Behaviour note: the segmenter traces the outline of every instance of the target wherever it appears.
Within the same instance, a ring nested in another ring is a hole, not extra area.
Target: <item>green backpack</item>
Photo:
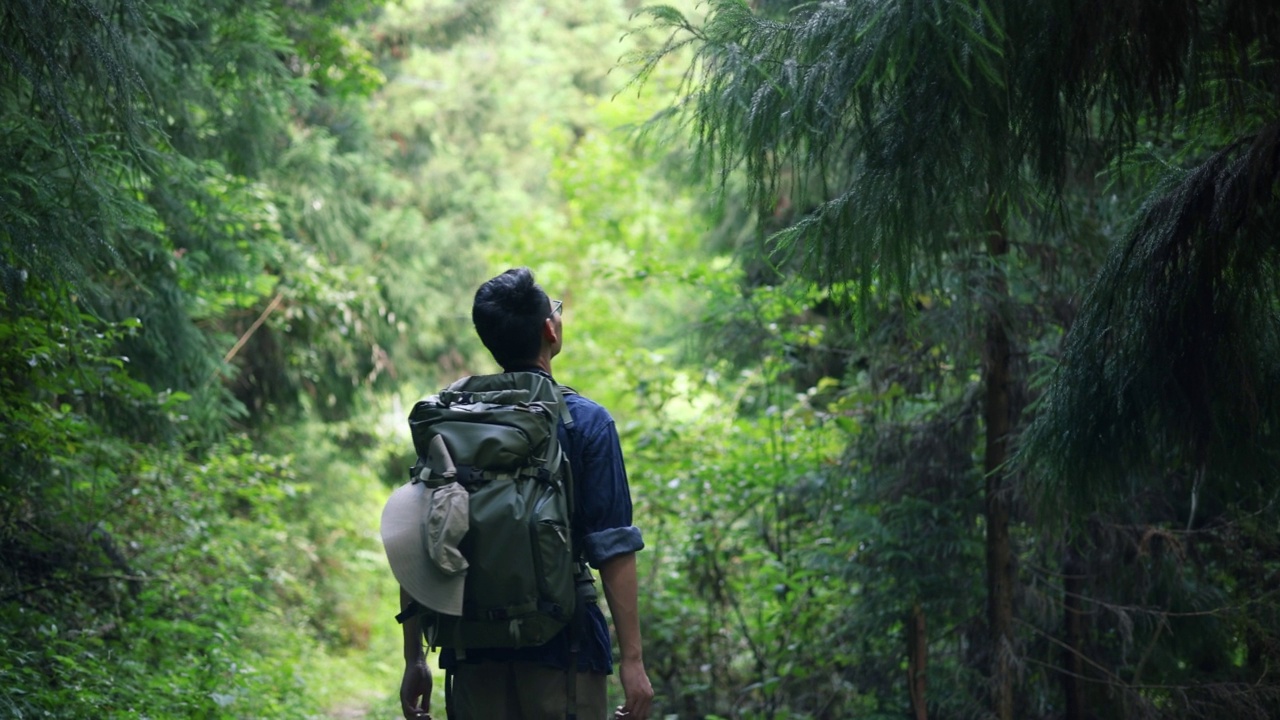
[[[401,622],[413,615],[421,616],[430,644],[464,651],[469,648],[510,648],[545,644],[573,619],[575,610],[575,575],[578,566],[571,530],[574,494],[569,461],[559,443],[558,424],[573,425],[561,387],[540,374],[525,372],[467,377],[415,405],[408,418],[418,460],[410,471],[411,481],[425,483],[429,489],[456,483],[466,490],[469,507],[468,529],[457,546],[467,563],[461,616],[447,615],[418,605],[397,616]]]

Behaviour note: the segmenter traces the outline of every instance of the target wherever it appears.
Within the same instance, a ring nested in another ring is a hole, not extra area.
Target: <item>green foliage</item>
[[[691,46],[696,58],[686,78],[687,97],[671,110],[695,132],[697,158],[732,192],[741,171],[765,241],[742,290],[747,296],[798,275],[823,281],[833,300],[847,299],[866,340],[845,369],[866,369],[869,388],[891,399],[895,370],[912,386],[878,411],[878,432],[857,435],[849,450],[913,498],[880,516],[875,492],[858,501],[900,533],[944,516],[965,527],[977,445],[983,452],[988,609],[985,633],[963,623],[963,601],[929,609],[971,642],[957,669],[990,667],[992,696],[945,708],[944,715],[974,715],[986,704],[1000,717],[1115,712],[1117,717],[1243,715],[1260,718],[1275,691],[1248,662],[1237,629],[1243,606],[1215,593],[1209,577],[1243,579],[1244,565],[1182,549],[1233,546],[1246,512],[1273,515],[1274,361],[1274,166],[1275,8],[1265,3],[1186,3],[1157,15],[1120,3],[1084,13],[1076,3],[902,2],[752,8],[729,1],[712,4],[706,21],[694,23],[667,7],[648,14],[673,35],[650,59]],[[947,420],[972,416],[968,377],[977,380],[984,423],[949,455],[917,450],[918,459],[937,456],[948,493],[923,495],[892,451],[925,427],[936,436]],[[1071,293],[1094,269],[1097,255],[1076,248],[1117,237],[1132,226],[1079,306]],[[1129,196],[1152,178],[1152,159],[1174,166],[1175,179],[1156,189],[1134,221]],[[739,317],[718,326],[747,339],[740,357],[750,357],[768,326]],[[945,565],[887,564],[894,578],[948,578]],[[1024,407],[1040,415],[1016,464],[1007,463],[1006,442],[1017,451]],[[1016,483],[1033,467],[1040,504],[1024,507]],[[1149,537],[1166,538],[1177,550],[1168,556],[1150,549]],[[860,383],[845,373],[841,393],[856,398]],[[957,695],[928,693],[929,710]],[[1113,184],[1103,189],[1094,175],[1106,166]],[[1163,634],[1175,623],[1182,634],[1176,643]],[[1066,527],[1064,540],[1037,531]],[[1224,531],[1214,542],[1195,534]],[[875,617],[874,595],[862,610]]]
[[[942,345],[927,346],[891,315],[879,319],[875,344],[854,345],[846,316],[830,313],[836,293],[802,283],[755,287],[746,295],[735,286],[742,276],[732,269],[703,279],[711,287],[703,351],[741,345],[743,354],[717,361],[685,399],[667,401],[666,424],[642,432],[628,458],[644,492],[642,516],[660,522],[651,603],[645,627],[653,626],[669,706],[693,717],[708,712],[744,717],[897,717],[906,712],[904,658],[907,615],[919,604],[932,627],[958,628],[929,635],[931,695],[947,716],[974,716],[981,699],[973,691],[977,679],[963,660],[981,640],[971,615],[980,597],[970,579],[981,569],[980,507],[975,501],[979,478],[971,456],[975,427],[973,396]],[[940,303],[924,314],[951,315]]]
[[[89,2],[52,3],[37,1],[8,3],[0,13],[0,70],[3,104],[0,114],[5,162],[0,184],[0,236],[5,240],[0,262],[5,293],[14,292],[23,269],[39,274],[55,273],[73,278],[95,262],[111,262],[119,224],[144,222],[146,213],[135,198],[112,187],[120,178],[134,178],[133,168],[144,148],[145,120],[137,114],[137,104],[145,93],[129,57],[129,41],[123,30],[107,20],[97,4]],[[136,7],[126,2],[122,14],[133,19]]]
[[[373,4],[334,4],[312,14],[287,3],[11,2],[0,13],[0,108],[5,162],[0,174],[0,396],[5,418],[0,440],[5,493],[0,505],[0,611],[9,632],[0,651],[0,707],[15,717],[305,717],[334,698],[314,691],[313,665],[332,673],[328,649],[366,646],[360,588],[377,589],[370,553],[377,548],[364,530],[370,505],[353,504],[354,487],[378,487],[364,468],[310,456],[302,471],[294,468],[290,447],[266,454],[233,426],[257,427],[315,399],[328,417],[348,416],[380,373],[378,342],[395,337],[396,305],[386,303],[368,273],[348,268],[309,218],[291,212],[380,162],[356,133],[331,132],[381,80],[352,28],[332,24],[352,21]],[[355,222],[354,235],[338,236],[359,252],[389,236],[387,224]],[[369,216],[366,203],[385,200],[373,193],[354,196],[342,217]],[[317,477],[341,496],[309,491]],[[316,450],[337,445],[326,435]]]
[[[1266,506],[1274,498],[1277,461],[1273,409],[1280,408],[1280,398],[1274,397],[1278,368],[1277,304],[1276,189],[1280,180],[1274,160],[1275,136],[1265,135],[1253,143],[1222,150],[1191,171],[1173,177],[1152,200],[1100,274],[1064,350],[1064,366],[1055,378],[1039,424],[1032,429],[1030,458],[1052,469],[1072,467],[1071,473],[1046,472],[1044,492],[1094,508],[1138,485],[1167,483],[1193,498],[1187,517],[1188,528],[1196,524],[1194,504],[1203,487],[1206,504],[1215,508],[1245,496],[1251,505]]]
[[[802,718],[901,717],[914,708],[906,667],[923,640],[931,715],[982,717],[993,652],[1015,660],[1019,716],[1068,716],[1073,698],[1099,717],[1267,716],[1280,698],[1266,678],[1280,635],[1274,600],[1275,254],[1275,10],[1262,2],[1175,3],[1156,15],[1131,4],[999,3],[710,4],[705,21],[676,6],[647,9],[627,33],[628,5],[605,2],[125,2],[15,0],[0,9],[0,469],[0,713],[17,717],[306,717],[364,709],[392,716],[400,668],[395,589],[374,531],[381,502],[409,463],[404,402],[464,373],[491,369],[466,316],[474,286],[504,267],[529,264],[565,307],[567,345],[556,375],[609,407],[617,417],[648,548],[641,556],[646,657],[664,717]],[[983,337],[994,326],[1011,337],[1011,407],[1036,417],[1014,479],[1033,469],[1042,505],[1010,492],[1019,626],[999,648],[980,609],[988,513],[984,502]],[[640,61],[644,95],[613,67],[620,56]],[[1173,169],[1134,222],[1136,200]],[[684,118],[686,124],[639,126],[649,116]],[[701,188],[705,172],[719,177],[719,196]],[[1100,248],[1125,235],[1104,266]]]
[[[328,520],[291,521],[309,490],[286,458],[257,455],[242,438],[216,450],[208,463],[183,463],[142,447],[132,448],[128,466],[116,460],[112,469],[79,463],[85,482],[73,505],[39,509],[56,522],[28,513],[19,527],[48,527],[58,534],[20,548],[8,537],[6,564],[21,573],[25,564],[42,559],[51,574],[38,585],[19,587],[5,605],[6,623],[16,629],[4,648],[5,699],[15,717],[71,717],[94,713],[112,716],[305,717],[314,698],[305,661],[321,619],[325,633],[347,630],[341,603],[326,604],[332,597],[314,593],[311,573],[322,573],[337,551],[316,544],[336,537],[343,524]],[[61,552],[77,559],[68,564]]]
[[[112,432],[104,408],[126,404],[156,425],[185,425],[190,398],[180,393],[158,393],[128,376],[126,359],[110,353],[122,338],[138,332],[138,322],[107,325],[88,317],[74,318],[66,304],[39,306],[62,314],[9,316],[0,335],[6,417],[0,448],[6,467],[0,527],[2,610],[9,633],[0,649],[1,705],[14,717],[134,716],[305,717],[331,696],[315,693],[307,658],[324,654],[323,646],[360,647],[368,642],[369,630],[362,613],[385,569],[366,527],[380,497],[368,470],[311,451],[295,463],[291,449],[339,446],[329,438],[294,438],[273,455],[254,451],[246,437],[189,451]]]
[[[2,609],[9,632],[0,653],[1,703],[13,717],[136,716],[289,716],[284,706],[302,706],[302,689],[284,659],[301,647],[306,636],[279,626],[280,614],[298,616],[288,585],[271,577],[299,560],[277,536],[286,536],[282,513],[289,494],[300,486],[285,463],[248,452],[244,441],[210,450],[210,462],[188,460],[168,447],[110,431],[110,408],[126,404],[154,425],[187,423],[182,413],[190,398],[180,393],[156,393],[127,374],[127,359],[109,353],[123,337],[138,332],[138,323],[104,324],[61,303],[35,307],[59,313],[8,315],[0,341],[6,421],[0,447],[6,468],[0,518],[0,551],[4,559]],[[39,284],[27,288],[28,298],[40,296]]]
[[[647,665],[659,691],[661,710],[686,716],[807,717],[823,710],[841,716],[875,704],[874,698],[861,696],[848,680],[848,668],[860,662],[854,645],[829,642],[841,634],[841,611],[849,592],[841,570],[857,552],[858,537],[831,533],[830,517],[839,514],[843,491],[835,465],[839,437],[805,419],[804,407],[755,422],[733,420],[731,412],[706,412],[690,423],[668,422],[639,435],[629,456],[650,544],[645,557],[643,610],[645,619]]]

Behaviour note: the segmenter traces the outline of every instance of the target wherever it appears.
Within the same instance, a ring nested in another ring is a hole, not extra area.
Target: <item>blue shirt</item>
[[[559,426],[560,439],[570,463],[575,490],[574,538],[590,566],[598,568],[611,558],[643,549],[641,531],[632,525],[632,504],[619,440],[614,421],[605,408],[593,401],[575,393],[565,393],[565,400],[573,420],[572,427]],[[531,662],[563,669],[569,665],[568,628],[542,646],[515,649],[468,649],[462,662]],[[579,672],[612,673],[612,655],[608,627],[599,604],[587,606],[585,629],[579,638]],[[451,670],[459,662],[454,651],[447,648],[441,651],[440,667]],[[540,370],[514,369],[548,375]],[[597,582],[597,595],[604,595]]]

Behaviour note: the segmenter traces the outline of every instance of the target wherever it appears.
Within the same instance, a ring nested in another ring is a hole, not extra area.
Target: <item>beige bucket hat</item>
[[[467,561],[458,546],[469,527],[469,493],[454,481],[432,489],[422,482],[415,481],[402,486],[392,493],[383,510],[381,521],[381,535],[391,569],[402,587],[420,604],[439,613],[460,616],[462,612]]]

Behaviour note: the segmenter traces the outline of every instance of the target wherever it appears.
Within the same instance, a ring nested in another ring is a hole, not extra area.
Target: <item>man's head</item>
[[[531,270],[522,267],[509,270],[485,282],[476,292],[473,305],[472,317],[478,336],[504,370],[522,366],[544,366],[549,371],[549,360],[560,352],[562,340],[560,316],[553,310],[551,301],[535,280]]]

